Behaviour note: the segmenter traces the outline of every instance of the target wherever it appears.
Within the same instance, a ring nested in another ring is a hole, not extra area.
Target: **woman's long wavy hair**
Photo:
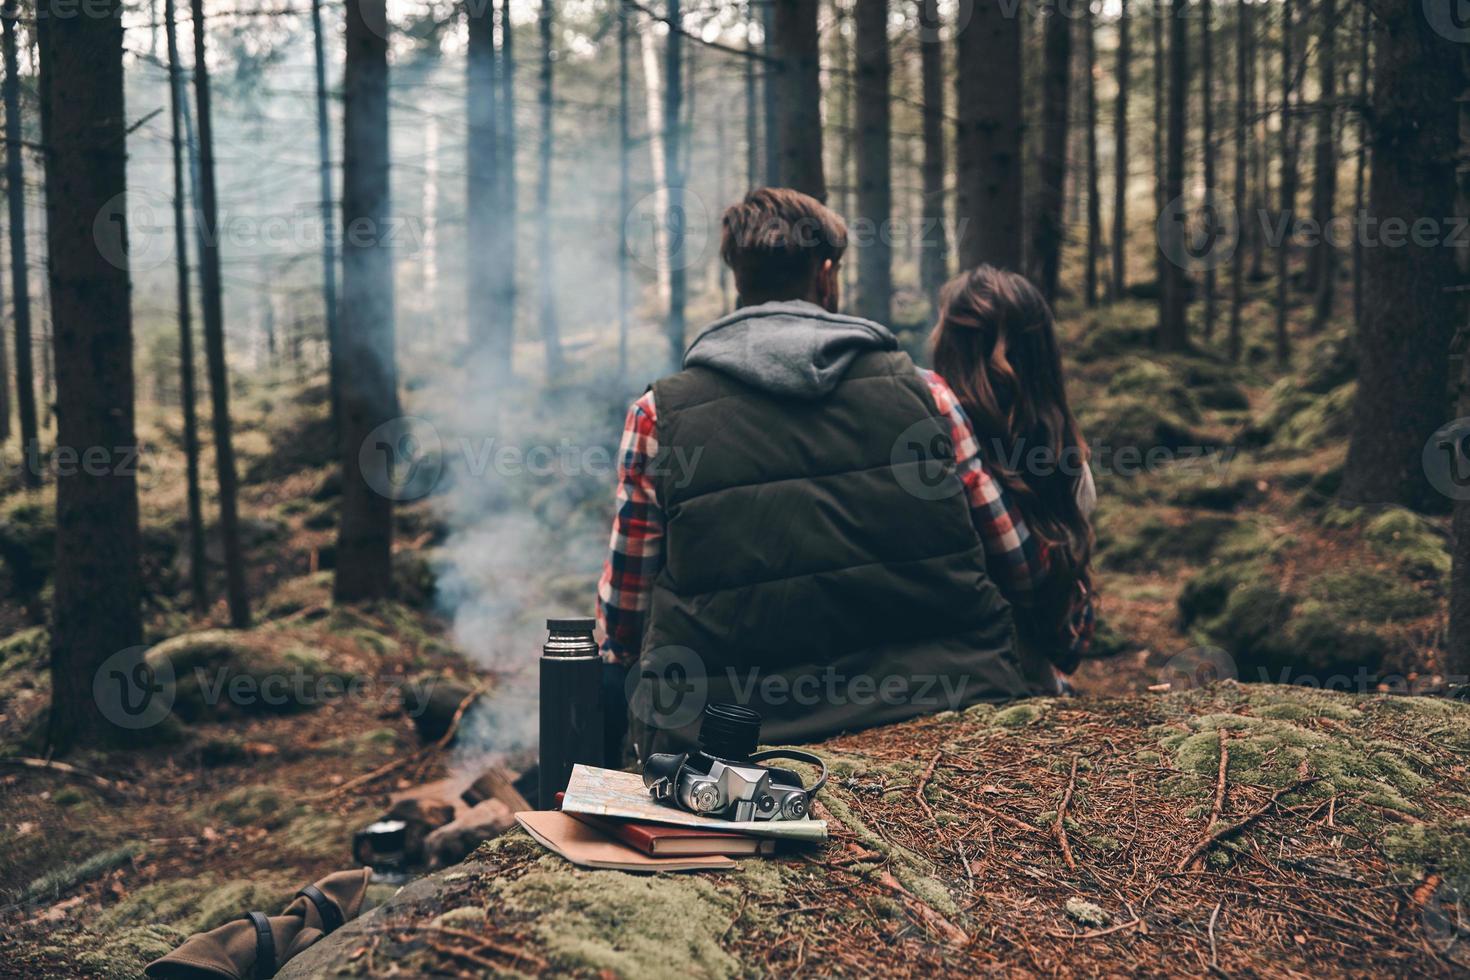
[[[931,338],[934,370],[949,384],[972,423],[984,462],[1012,496],[1032,533],[1050,546],[1054,569],[1068,569],[1067,592],[1075,581],[1089,589],[1093,532],[1077,498],[1080,465],[1090,453],[1069,406],[1053,314],[1039,290],[1019,274],[984,265],[953,278],[940,292],[938,323]],[[1036,449],[1047,450],[1038,466]]]

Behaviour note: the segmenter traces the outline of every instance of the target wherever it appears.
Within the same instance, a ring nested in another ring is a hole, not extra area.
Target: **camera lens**
[[[744,761],[756,750],[759,740],[761,717],[757,712],[742,706],[724,703],[715,703],[706,707],[699,734],[699,744],[702,752],[712,757],[736,761]]]

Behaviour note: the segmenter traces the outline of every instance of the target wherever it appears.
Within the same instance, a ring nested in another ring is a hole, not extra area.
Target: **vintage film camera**
[[[813,753],[784,749],[757,751],[761,720],[759,713],[742,706],[718,703],[706,706],[699,733],[699,752],[651,755],[643,766],[643,782],[656,800],[701,815],[736,821],[798,820],[808,818],[813,798],[829,779],[825,763]],[[815,765],[821,774],[812,786],[804,788],[799,775],[789,769],[758,764],[773,759],[787,759]]]

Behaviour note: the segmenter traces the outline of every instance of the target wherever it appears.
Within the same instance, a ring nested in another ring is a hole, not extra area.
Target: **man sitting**
[[[725,211],[721,252],[739,291],[738,310],[708,326],[687,350],[682,371],[656,382],[627,413],[610,553],[598,590],[605,656],[635,670],[631,735],[639,756],[689,747],[704,703],[733,701],[761,712],[767,743],[803,742],[929,713],[1058,690],[1049,667],[1017,653],[1009,603],[1027,604],[1047,572],[1046,557],[980,459],[973,431],[950,389],[933,373],[917,369],[886,326],[839,313],[839,264],[848,243],[845,222],[818,201],[791,189],[760,189]]]

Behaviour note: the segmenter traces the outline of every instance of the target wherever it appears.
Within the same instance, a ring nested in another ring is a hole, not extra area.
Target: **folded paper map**
[[[698,815],[656,802],[645,787],[639,774],[580,765],[575,765],[562,802],[563,812],[650,822],[685,827],[743,833],[778,839],[812,842],[827,840],[827,824],[821,820],[730,821]]]

